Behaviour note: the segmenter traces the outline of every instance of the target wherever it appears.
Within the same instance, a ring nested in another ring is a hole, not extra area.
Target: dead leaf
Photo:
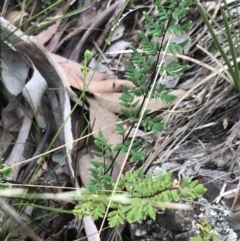
[[[125,30],[125,26],[122,24],[120,25],[118,25],[114,30],[111,36],[110,41],[112,42],[116,40],[117,40],[123,36]]]
[[[107,75],[96,72],[92,70],[90,70],[86,77],[87,81],[86,81],[85,85],[88,86],[87,91],[91,93],[109,93],[114,92],[121,91],[124,84],[131,88],[135,87],[131,81],[119,79],[115,80],[107,80]],[[69,84],[73,87],[78,89],[83,90],[84,88],[83,76],[80,70],[81,70],[82,65],[55,54],[51,54],[60,65],[63,69],[67,77]]]
[[[6,13],[5,18],[6,19],[13,24],[15,25],[24,17],[29,15],[27,13],[22,11],[19,11],[15,10],[17,11],[11,11]]]
[[[115,58],[120,54],[118,53],[124,50],[129,47],[130,43],[130,42],[123,40],[119,40],[115,42],[105,51],[109,54],[105,57],[106,64],[107,63],[111,63],[113,60]]]
[[[26,62],[21,56],[19,53],[11,49],[7,49],[7,50],[1,52],[2,60],[2,66],[3,64],[2,71],[2,78],[4,82],[4,84],[7,89],[11,94],[16,96],[17,95],[23,90],[28,74],[29,68]]]
[[[89,104],[90,104],[89,108],[90,114],[90,120],[92,128],[93,136],[96,137],[98,136],[98,131],[101,129],[102,132],[105,137],[108,138],[110,144],[111,143],[114,147],[119,143],[121,143],[123,139],[122,135],[118,134],[116,131],[116,115],[108,110],[99,105],[98,101],[93,98],[88,97],[90,98],[87,98]],[[120,153],[117,158],[115,167],[113,171],[113,175],[112,176],[114,180],[116,180],[118,176],[124,160],[125,154],[121,153]]]
[[[78,157],[76,165],[76,175],[79,176],[80,176],[82,184],[85,186],[87,185],[90,179],[92,179],[92,177],[90,173],[89,168],[93,168],[94,167],[91,163],[90,161],[92,160],[96,160],[97,161],[91,153],[87,153],[86,155],[86,149],[85,149],[81,151],[80,150]],[[91,147],[88,147],[88,151],[90,151]]]
[[[41,32],[37,35],[35,37],[39,43],[44,45],[47,41],[48,42],[57,31],[61,23],[61,18],[59,18],[54,24],[50,26],[46,29]],[[58,17],[63,15],[63,10],[60,9],[56,15],[55,17]]]
[[[115,128],[116,120],[116,115],[108,110],[106,110],[103,106],[99,105],[99,102],[93,98],[88,97],[87,100],[90,106],[89,105],[90,116],[90,120],[92,128],[93,135],[95,138],[99,135],[98,134],[93,132],[100,130],[98,129],[102,129],[102,132],[105,137],[109,138],[113,135],[116,134]],[[110,142],[114,144],[122,141],[122,137],[118,134],[117,141],[113,141],[116,143],[113,143],[111,139]]]
[[[107,110],[114,113],[122,113],[118,110],[121,108],[123,108],[123,106],[119,104],[120,102],[120,100],[119,99],[122,94],[123,93],[101,93],[103,94],[98,93],[94,93],[94,95],[100,106],[104,107]],[[147,109],[150,109],[151,111],[152,112],[163,109],[168,107],[170,105],[164,104],[161,100],[157,100],[153,99],[154,100],[150,100],[147,105]],[[173,90],[171,93],[179,97],[180,99],[184,94],[185,96],[186,91],[184,90],[179,89],[177,90]],[[143,96],[139,96],[141,97],[135,97],[134,101],[137,100],[143,101]]]
[[[29,103],[38,122],[38,125],[42,128],[46,128],[46,123],[44,117],[42,105],[41,103],[42,97],[46,91],[48,86],[46,81],[42,76],[38,70],[33,66],[34,67],[33,74],[32,78],[28,81],[23,90],[22,93],[25,99]]]
[[[53,52],[54,51],[62,36],[64,32],[65,28],[64,29],[64,30],[57,32],[52,38],[49,43],[46,47],[46,48],[49,52]]]

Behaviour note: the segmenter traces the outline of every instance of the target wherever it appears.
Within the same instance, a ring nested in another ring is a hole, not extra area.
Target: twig
[[[47,118],[46,123],[47,123],[47,127],[42,139],[37,148],[37,149],[32,157],[40,155],[43,151],[50,133],[51,129],[52,115],[50,112],[48,115],[49,118]],[[25,183],[32,173],[34,169],[34,167],[38,159],[39,158],[35,158],[29,163],[26,169],[18,182]]]
[[[95,20],[84,34],[83,36],[73,51],[69,59],[75,61],[77,61],[81,52],[83,44],[84,44],[89,37],[93,30],[95,29],[103,23],[109,16],[109,15],[113,13],[115,9],[119,6],[119,1],[117,1],[108,8],[100,13]]]

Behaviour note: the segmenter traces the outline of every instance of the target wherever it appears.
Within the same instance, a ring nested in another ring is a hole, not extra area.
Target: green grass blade
[[[229,60],[220,43],[218,40],[217,36],[216,36],[210,23],[206,16],[205,10],[203,8],[199,2],[197,4],[198,9],[200,13],[203,18],[204,21],[207,26],[208,29],[212,37],[215,44],[221,55],[224,60],[224,61],[228,67],[230,75],[231,75],[234,81],[235,78],[235,73],[233,68]]]
[[[238,92],[239,90],[240,92],[240,81],[239,70],[238,66],[236,53],[234,45],[232,38],[231,29],[230,31],[229,25],[229,21],[227,19],[225,12],[223,8],[221,8],[221,12],[223,19],[223,21],[225,26],[227,37],[228,42],[229,44],[232,57],[232,59],[234,66],[234,74],[233,78],[235,86]]]

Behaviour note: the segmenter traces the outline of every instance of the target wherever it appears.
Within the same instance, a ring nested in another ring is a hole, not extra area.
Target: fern
[[[114,183],[109,174],[119,153],[127,153],[131,142],[129,158],[131,162],[143,162],[146,158],[146,143],[141,139],[134,139],[133,144],[128,138],[129,134],[119,121],[116,127],[116,132],[122,135],[122,142],[114,146],[100,132],[95,141],[96,148],[93,152],[97,157],[102,157],[104,161],[100,163],[92,161],[93,168],[89,169],[92,176],[84,192],[82,197],[79,197],[80,204],[75,207],[74,212],[81,217],[85,215],[91,215],[94,220],[102,217],[106,210],[114,185],[119,196],[114,195],[113,200],[110,205],[111,210],[108,215],[108,220],[111,227],[121,224],[125,221],[132,222],[146,219],[148,217],[155,219],[157,210],[160,209],[164,210],[167,202],[178,202],[182,197],[194,199],[202,195],[206,190],[203,186],[196,181],[192,181],[187,177],[178,188],[173,185],[170,172],[163,175],[157,175],[147,174],[144,178],[140,177],[141,169],[125,173],[120,179],[119,183]],[[182,52],[184,47],[188,44],[189,40],[182,41],[181,43],[171,42],[166,45],[166,32],[178,35],[184,33],[191,22],[181,24],[179,20],[186,14],[191,0],[169,0],[164,6],[160,0],[155,0],[157,8],[156,18],[154,19],[144,12],[146,34],[141,31],[137,31],[141,41],[141,54],[133,45],[131,48],[133,53],[131,60],[126,60],[127,70],[124,76],[136,86],[132,90],[125,86],[123,88],[123,92],[120,101],[121,106],[120,111],[123,117],[127,118],[132,127],[137,123],[146,131],[154,134],[162,131],[166,129],[163,116],[159,115],[151,116],[151,110],[142,110],[147,99],[158,99],[167,104],[171,104],[177,97],[162,85],[154,81],[157,74],[158,78],[166,73],[171,76],[176,77],[184,72],[189,66],[180,64],[175,60],[165,65],[159,66],[162,61],[162,51],[175,55]],[[113,159],[111,166],[106,164],[105,159]],[[153,40],[156,36],[161,38],[161,42]],[[144,100],[141,102],[135,97],[142,96]],[[143,112],[143,116],[140,122],[140,115]],[[150,95],[150,89],[153,90]]]
[[[110,206],[112,210],[108,216],[109,226],[114,227],[126,221],[132,223],[140,220],[144,220],[148,217],[154,219],[156,218],[156,214],[159,208],[165,210],[166,205],[164,204],[171,202],[178,202],[182,197],[191,199],[200,197],[206,190],[203,186],[196,181],[192,181],[187,177],[182,183],[182,184],[176,187],[172,181],[172,173],[170,172],[163,174],[154,175],[149,174],[142,178],[138,177],[142,169],[139,169],[132,172],[127,172],[126,174],[122,175],[118,184],[112,182],[112,186],[117,184],[117,191],[123,196],[116,196]],[[103,216],[107,208],[107,207],[110,196],[109,194],[99,190],[96,194],[93,194],[87,190],[85,190],[82,197],[79,197],[80,205],[75,206],[74,213],[78,215],[81,218],[86,215],[91,215],[94,221]]]
[[[190,40],[188,39],[179,44],[174,42],[171,43],[168,47],[168,49],[166,44],[164,44],[163,48],[165,51],[165,48],[167,53],[172,53],[170,54],[176,55],[176,53],[182,53],[182,52],[184,48],[189,42]]]
[[[205,220],[201,223],[197,224],[198,227],[201,233],[200,235],[193,237],[190,238],[191,241],[206,241],[210,240],[215,241],[219,241],[219,239],[216,234],[215,235],[212,231],[212,228],[208,221],[209,220]],[[225,240],[228,241],[228,240],[229,239]]]

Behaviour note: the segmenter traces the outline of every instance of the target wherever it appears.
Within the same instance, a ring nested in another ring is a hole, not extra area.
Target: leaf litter
[[[54,190],[46,187],[57,185],[62,186],[62,191],[68,186],[75,186],[78,175],[85,186],[89,179],[88,170],[91,156],[92,141],[90,137],[88,147],[85,143],[73,148],[73,140],[81,135],[82,129],[90,128],[94,137],[101,128],[114,144],[120,141],[120,136],[113,132],[119,108],[119,97],[121,93],[123,84],[134,87],[129,81],[123,78],[119,66],[124,66],[124,59],[131,56],[123,51],[131,44],[138,41],[131,28],[120,28],[119,33],[112,37],[110,50],[103,50],[104,34],[109,32],[109,26],[113,26],[114,22],[110,16],[118,13],[125,1],[110,5],[110,10],[105,6],[94,5],[80,12],[75,20],[77,29],[73,31],[68,31],[68,27],[63,20],[58,20],[51,26],[41,31],[34,37],[25,35],[3,18],[0,19],[1,28],[9,34],[9,41],[13,44],[6,50],[1,52],[2,79],[4,83],[4,87],[1,93],[5,99],[5,104],[1,104],[2,116],[2,128],[1,143],[4,143],[1,153],[5,158],[5,162],[13,164],[15,169],[11,180],[29,182],[29,167],[34,170],[38,164],[39,168],[33,176],[33,183],[46,185],[41,191]],[[192,63],[190,70],[176,80],[163,79],[164,83],[169,84],[181,101],[177,100],[173,106],[167,106],[160,102],[149,102],[149,108],[155,112],[166,110],[167,130],[158,136],[152,135],[153,144],[149,146],[148,157],[144,165],[145,170],[155,166],[161,167],[165,162],[164,170],[170,170],[174,166],[174,170],[182,177],[187,175],[197,178],[201,178],[202,182],[213,182],[212,170],[226,170],[226,175],[232,171],[238,177],[239,167],[236,162],[238,158],[239,126],[239,96],[229,84],[217,75],[210,77],[210,71]],[[200,61],[216,68],[220,67],[208,56],[199,51],[196,43],[209,50],[213,44],[206,28],[199,28],[202,20],[197,18],[189,32],[192,41],[185,52],[192,56],[196,56]],[[88,43],[96,60],[101,52],[106,53],[110,51],[120,50],[118,54],[113,55],[117,62],[110,60],[107,54],[105,55],[106,65],[103,70],[114,74],[114,80],[106,74],[90,70],[85,83],[81,72],[80,55],[84,51]],[[76,94],[83,90],[87,84],[89,93],[94,95],[82,100],[77,119],[84,119],[84,110],[89,109],[89,123],[85,122],[81,128],[73,128],[77,122],[71,122],[70,114],[74,103],[80,103]],[[62,235],[66,234],[63,225],[70,226],[69,221],[66,217],[62,216],[63,222],[58,229],[54,229],[53,235],[57,240],[61,240]],[[32,158],[27,165],[21,166],[22,161],[25,161],[24,151],[30,145],[32,149]],[[84,222],[85,231],[90,234],[98,230],[93,226],[88,230],[88,224],[94,224],[87,218]],[[49,146],[60,150],[45,155],[44,159],[35,157],[47,150]],[[51,49],[54,54],[47,51],[49,42],[61,31],[62,37],[56,39]],[[70,208],[58,201],[50,203],[51,207]],[[217,16],[218,4],[215,9],[208,8],[213,16]],[[37,234],[41,233],[48,237],[47,231],[40,227]],[[229,46],[223,41],[224,51],[229,52]],[[81,223],[78,219],[73,226],[76,230]],[[33,211],[27,214],[33,217],[40,214]],[[61,128],[57,137],[50,146],[51,140]],[[63,6],[54,16],[61,14],[61,10],[68,11]],[[99,37],[95,31],[100,29],[105,24]],[[44,223],[51,223],[51,218],[45,218]],[[92,12],[96,15],[92,19],[87,16]],[[87,240],[99,240],[97,235]],[[65,48],[66,42],[70,44],[73,48]],[[230,189],[234,189],[234,184],[228,183]],[[129,16],[137,17],[133,11]],[[121,165],[122,156],[116,168]],[[114,175],[114,179],[118,176],[118,170]],[[8,144],[15,140],[14,146]],[[141,27],[135,22],[136,29]],[[213,51],[216,58],[220,55]],[[116,45],[123,42],[123,47]],[[223,185],[221,181],[215,185]],[[80,232],[75,238],[81,237]],[[96,44],[91,44],[96,38]],[[73,92],[70,86],[78,92]],[[233,199],[226,198],[226,202]],[[43,81],[41,87],[39,80]],[[15,20],[11,17],[13,24]]]

